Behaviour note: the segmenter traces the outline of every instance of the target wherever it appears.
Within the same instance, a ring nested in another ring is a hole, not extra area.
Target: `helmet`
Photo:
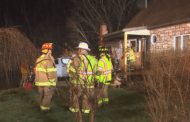
[[[42,50],[45,49],[53,49],[52,45],[54,44],[52,43],[44,43],[42,46]]]
[[[105,47],[100,47],[99,50],[101,52],[107,52],[109,50]]]
[[[54,44],[52,43],[44,43],[42,46],[42,51],[43,53],[47,53],[50,48],[52,50],[53,49],[52,45]]]
[[[88,48],[88,44],[84,42],[80,42],[82,43],[79,43],[79,46],[75,48],[79,48],[84,49],[90,51],[92,49]]]
[[[106,47],[100,47],[99,50],[101,53],[109,53],[111,51]]]

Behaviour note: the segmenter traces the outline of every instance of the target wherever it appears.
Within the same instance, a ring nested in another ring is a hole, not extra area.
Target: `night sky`
[[[52,53],[56,56],[59,56],[61,52],[61,49],[64,43],[64,42],[68,41],[67,33],[67,29],[65,25],[66,18],[69,17],[70,13],[70,9],[72,8],[72,3],[68,0],[0,0],[0,24],[1,28],[4,27],[16,27],[20,28],[21,31],[25,33],[30,40],[31,41],[35,44],[37,48],[41,48],[41,45],[45,42],[53,42],[54,44],[54,53]]]
[[[16,27],[26,34],[30,41],[34,43],[36,47],[40,49],[43,43],[48,42],[53,42],[54,49],[53,51],[53,55],[55,58],[60,56],[62,53],[65,42],[69,43],[70,41],[68,34],[69,35],[70,34],[68,29],[66,26],[66,19],[70,17],[71,15],[71,10],[73,10],[74,6],[74,4],[70,1],[72,0],[0,0],[0,24],[1,28],[4,27]],[[123,24],[123,28],[126,24],[126,17],[129,21],[137,12],[137,10],[138,9],[134,8],[131,13],[132,13],[130,16],[124,15]],[[137,3],[140,3],[145,1],[143,0],[138,0],[136,1],[141,1]],[[92,41],[94,40],[90,38],[91,42]],[[114,20],[115,17],[111,18]]]

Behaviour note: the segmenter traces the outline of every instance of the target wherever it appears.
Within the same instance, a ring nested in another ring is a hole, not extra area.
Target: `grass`
[[[0,96],[0,121],[3,122],[75,122],[74,114],[69,112],[64,109],[67,105],[62,98],[55,93],[54,98],[51,104],[51,107],[53,112],[50,114],[42,114],[40,113],[39,102],[39,95],[36,88],[32,89],[34,90],[26,91],[21,88],[16,88],[12,89],[6,90],[1,91]],[[110,102],[106,109],[98,108],[96,113],[95,116],[95,122],[151,122],[150,118],[146,114],[144,109],[144,105],[145,101],[142,96],[136,93],[127,91],[123,89],[109,89]],[[89,120],[90,116],[89,114],[85,114],[84,116],[83,114],[84,120],[86,122],[90,121]]]

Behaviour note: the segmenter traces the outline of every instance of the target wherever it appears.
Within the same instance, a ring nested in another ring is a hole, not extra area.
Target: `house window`
[[[189,43],[190,45],[189,41],[190,43],[190,36],[188,33],[187,35],[183,35],[175,36],[174,39],[174,49],[177,50],[184,50],[185,48],[189,48]]]
[[[132,48],[134,52],[138,52],[137,47],[138,46],[137,43],[137,39],[129,39],[131,40],[127,40],[131,43],[131,48]]]
[[[181,36],[177,37],[176,38],[176,43],[175,41],[176,45],[176,50],[181,50],[182,43],[181,38]]]
[[[187,35],[183,37],[184,41],[184,49],[187,48],[189,48],[190,36],[190,35]]]

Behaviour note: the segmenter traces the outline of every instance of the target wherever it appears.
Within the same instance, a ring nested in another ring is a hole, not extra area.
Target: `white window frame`
[[[181,35],[178,35],[174,36],[174,50],[176,50],[176,39],[177,37],[181,37],[181,50],[185,49],[184,48],[184,36],[189,36],[190,34],[185,34]]]
[[[151,39],[151,43],[152,45],[156,45],[157,43],[157,38],[156,34],[152,34]],[[153,42],[153,38],[156,37],[156,42]]]

